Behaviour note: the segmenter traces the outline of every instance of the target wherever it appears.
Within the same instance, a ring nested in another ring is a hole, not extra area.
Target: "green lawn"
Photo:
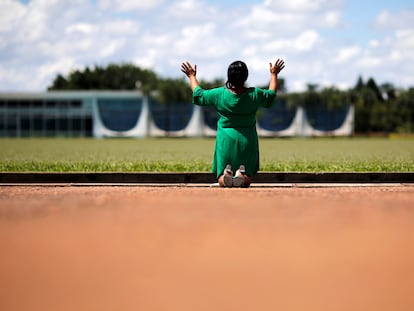
[[[36,172],[40,171],[59,172],[69,171],[78,172],[103,172],[107,171],[132,172],[154,171],[159,172],[197,172],[210,171],[212,156],[215,142],[213,138],[186,139],[180,138],[118,139],[71,139],[67,138],[51,139],[35,138],[37,139],[0,139],[0,171],[5,172],[17,171],[21,172],[26,171]],[[259,142],[261,154],[261,171],[330,172],[342,172],[359,171],[382,172],[390,171],[399,172],[414,171],[414,139],[360,138],[329,138],[307,139],[291,138],[279,139],[261,138]]]

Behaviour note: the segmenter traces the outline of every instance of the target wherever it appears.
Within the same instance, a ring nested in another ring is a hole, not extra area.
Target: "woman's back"
[[[254,127],[256,123],[256,112],[260,106],[269,107],[273,104],[275,96],[275,92],[258,88],[246,88],[245,91],[239,94],[235,94],[225,87],[221,87],[209,90],[204,90],[198,86],[194,92],[193,103],[197,105],[206,106],[214,106],[218,113],[219,118],[218,123],[219,128],[237,127],[239,128]]]

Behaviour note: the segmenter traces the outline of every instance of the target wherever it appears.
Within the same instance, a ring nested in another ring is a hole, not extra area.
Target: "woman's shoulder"
[[[264,92],[268,91],[268,89],[261,87],[250,87],[247,89],[251,92],[261,92],[265,91]]]
[[[255,93],[266,92],[267,90],[263,88],[257,87],[250,87],[246,88],[246,93],[251,93],[249,94]]]
[[[261,92],[265,90],[259,87],[249,87],[246,89],[246,93],[250,95],[256,95]]]
[[[222,92],[226,90],[227,89],[223,86],[219,86],[219,87],[210,88],[208,89],[204,89],[201,87],[200,87],[203,91],[214,92]]]
[[[263,94],[274,94],[276,93],[272,90],[267,89],[258,87],[251,87],[253,88],[248,88],[251,89],[250,92],[250,93]]]
[[[201,94],[205,96],[210,95],[214,95],[220,93],[222,93],[225,88],[223,87],[219,87],[207,89],[206,87],[206,89],[199,85],[194,89],[194,93],[201,95]]]

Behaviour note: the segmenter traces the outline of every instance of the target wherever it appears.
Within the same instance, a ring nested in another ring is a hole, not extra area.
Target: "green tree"
[[[380,90],[381,90],[383,94],[386,94],[386,99],[395,99],[396,97],[396,90],[393,84],[389,83],[384,83],[380,86]]]
[[[414,88],[411,88],[406,91],[403,91],[394,98],[396,99],[392,99],[392,114],[393,118],[392,122],[394,131],[400,133],[410,133],[414,132]]]
[[[371,81],[369,88],[366,84],[360,82],[363,80],[358,80],[356,87],[350,91],[350,95],[351,101],[354,105],[355,109],[355,132],[367,133],[376,129],[373,123],[373,111],[374,107],[378,104],[379,100],[376,91],[376,86],[375,81]]]
[[[331,111],[335,109],[343,107],[345,105],[349,105],[350,103],[350,99],[349,92],[347,91],[342,91],[334,87],[329,87],[322,89],[320,93],[321,101],[326,108]]]
[[[161,103],[165,104],[174,103],[191,103],[192,98],[191,97],[192,94],[187,81],[183,79],[163,79],[158,82],[157,96],[157,100]]]
[[[377,98],[378,101],[384,101],[383,95],[382,95],[381,91],[377,85],[374,79],[373,78],[369,78],[369,80],[367,82],[366,87],[372,90]]]
[[[407,91],[397,91],[393,85],[389,83],[385,83],[378,87],[374,79],[370,78],[365,85],[360,78],[354,89],[350,91],[350,98],[355,107],[355,131],[360,133],[381,132],[414,132],[414,90],[410,89]]]
[[[365,85],[361,76],[359,76],[356,84],[354,88],[354,89],[358,91],[365,87]]]
[[[308,84],[307,86],[307,90],[304,94],[303,98],[302,103],[303,106],[309,108],[315,105],[317,105],[321,104],[322,100],[321,94],[318,90],[319,86],[318,84]]]
[[[92,70],[88,66],[83,70],[75,70],[69,73],[67,79],[59,75],[55,78],[48,90],[60,90],[64,89],[69,90],[88,90],[92,89],[101,90],[133,90],[137,88],[137,81],[140,86],[143,93],[147,94],[151,91],[156,89],[158,85],[158,77],[152,70],[142,69],[131,64],[125,63],[127,64],[110,64],[106,67],[95,66]]]

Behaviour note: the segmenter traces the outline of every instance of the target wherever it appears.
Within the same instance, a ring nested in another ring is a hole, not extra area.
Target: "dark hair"
[[[240,87],[242,87],[246,81],[248,76],[248,69],[245,63],[241,61],[236,61],[232,63],[231,63],[228,68],[226,87],[230,89]]]

